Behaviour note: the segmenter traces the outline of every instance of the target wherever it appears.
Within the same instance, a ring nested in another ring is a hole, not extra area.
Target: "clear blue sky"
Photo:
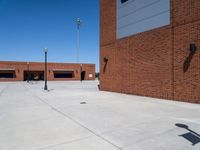
[[[85,63],[95,63],[97,72],[99,69],[99,0],[0,0],[0,60],[30,61],[44,61],[43,47],[49,47],[48,60],[52,62],[76,62],[76,43],[77,35],[76,18],[80,17],[83,22],[81,27],[80,36],[80,62]]]

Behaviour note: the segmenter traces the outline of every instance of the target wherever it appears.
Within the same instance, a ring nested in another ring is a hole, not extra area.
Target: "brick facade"
[[[103,90],[147,96],[182,101],[197,103],[200,103],[200,0],[171,0],[171,23],[169,25],[141,33],[125,38],[118,40],[116,38],[116,0],[101,0],[100,3],[101,7],[100,12],[100,87]],[[190,43],[195,43],[198,50],[192,55],[189,50]],[[104,57],[108,59],[107,66]]]
[[[81,68],[81,64],[60,63],[48,63],[47,75],[47,79],[50,81],[55,81],[55,80],[59,81],[68,80],[80,80],[81,78],[81,70],[85,72],[85,76],[84,80],[95,80],[95,65],[93,64],[82,64],[82,70]],[[0,68],[5,70],[10,68],[15,70],[14,71],[15,77],[13,78],[0,78],[0,81],[24,81],[24,71],[30,71],[28,72],[34,71],[40,71],[44,72],[45,68],[45,67],[44,63],[38,62],[28,62],[30,63],[24,62],[14,62],[0,61]],[[74,77],[72,78],[54,78],[54,71],[57,70],[72,70],[74,73]]]

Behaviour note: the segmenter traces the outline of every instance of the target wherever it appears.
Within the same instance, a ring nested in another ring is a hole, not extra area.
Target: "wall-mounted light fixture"
[[[190,45],[190,52],[194,52],[198,49],[197,48],[196,44],[192,43]]]
[[[105,73],[107,65],[108,59],[109,58],[104,57],[104,64],[105,62],[103,69],[103,73]]]
[[[122,4],[128,1],[129,0],[121,0],[121,2]]]
[[[104,62],[107,63],[108,62],[108,58],[104,57]]]

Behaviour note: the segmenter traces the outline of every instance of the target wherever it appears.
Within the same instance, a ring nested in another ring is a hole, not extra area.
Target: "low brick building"
[[[45,68],[45,64],[41,62],[20,62],[4,61],[0,61],[0,81],[16,81],[37,80],[44,80]],[[93,64],[81,64],[61,63],[48,63],[47,74],[47,79],[51,81],[75,80],[95,80],[95,65]]]
[[[103,90],[147,96],[195,103],[200,103],[200,0],[163,0],[159,1],[155,0],[150,0],[146,1],[142,0],[101,0],[100,3],[101,6],[100,13],[100,88]]]

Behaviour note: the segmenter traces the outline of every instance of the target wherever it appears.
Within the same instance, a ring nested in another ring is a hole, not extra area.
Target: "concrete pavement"
[[[120,150],[189,150],[200,150],[200,105],[149,98],[101,91],[98,91],[97,85],[98,81],[86,81],[81,83],[78,81],[71,81],[67,82],[48,82],[49,92],[43,90],[44,82],[33,82],[29,84],[25,82],[0,82],[0,150]],[[188,128],[183,128],[183,124],[188,126]]]

